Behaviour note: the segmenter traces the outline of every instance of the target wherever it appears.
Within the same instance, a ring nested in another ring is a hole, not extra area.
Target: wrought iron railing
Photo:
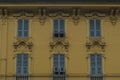
[[[90,80],[104,80],[103,77],[104,76],[98,76],[100,75],[96,76],[90,76]]]
[[[29,80],[29,75],[16,75],[16,76],[15,80]]]
[[[66,80],[66,75],[53,75],[53,80]]]

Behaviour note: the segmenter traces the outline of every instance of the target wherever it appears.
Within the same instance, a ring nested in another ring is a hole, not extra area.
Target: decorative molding
[[[87,13],[85,13],[85,17],[96,19],[96,18],[100,18],[105,17],[105,13],[102,13],[98,11],[91,11]]]
[[[79,23],[80,17],[80,9],[73,9],[73,12],[72,19],[75,25],[77,25]]]
[[[46,11],[46,9],[39,9],[38,11],[39,15],[40,23],[43,25],[45,22],[47,18]]]
[[[67,38],[53,38],[51,42],[49,43],[50,49],[50,51],[55,52],[56,52],[60,53],[61,51],[64,52],[68,52],[69,44],[69,42],[65,39]]]
[[[18,17],[22,18],[26,18],[27,16],[27,18],[32,17],[34,16],[33,12],[29,12],[26,10],[20,10],[18,11],[13,13],[13,17],[19,18]]]
[[[53,58],[53,55],[56,54],[64,54],[67,60],[68,58],[69,60],[69,57],[67,53],[52,53],[49,58],[49,59]]]
[[[91,52],[87,54],[86,59],[89,59],[91,54],[101,54],[104,59],[106,59],[106,55],[102,52],[103,53],[99,52],[96,53],[95,51],[94,53],[92,52]]]
[[[54,10],[50,9],[48,11],[48,16],[54,18],[63,18],[61,17],[65,18],[63,17],[69,17],[70,15],[69,10],[65,9],[52,9]]]
[[[2,21],[2,25],[5,25],[7,21],[8,14],[8,10],[6,9],[0,9],[0,18]]]
[[[94,51],[95,52],[100,51],[104,52],[105,50],[105,48],[106,44],[102,38],[89,38],[89,39],[86,43],[87,51]]]
[[[110,23],[111,21],[112,25],[115,25],[116,24],[118,20],[118,16],[119,10],[117,9],[112,9],[110,13]]]
[[[13,44],[14,48],[14,52],[32,52],[33,43],[32,42],[30,38],[17,38],[15,42]]]

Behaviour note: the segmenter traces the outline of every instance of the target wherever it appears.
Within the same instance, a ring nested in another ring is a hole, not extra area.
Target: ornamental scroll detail
[[[106,44],[102,38],[89,38],[87,42],[86,43],[87,51],[92,51],[96,52],[99,51],[102,52],[100,51],[104,52],[105,50],[105,48]]]
[[[38,10],[40,23],[43,25],[46,21],[47,17],[46,13],[46,9],[40,9]]]
[[[13,44],[14,48],[14,52],[32,52],[33,43],[32,42],[30,38],[17,38],[15,42]]]
[[[6,9],[0,9],[0,18],[2,22],[2,25],[6,24],[8,15],[8,10]]]
[[[112,9],[110,13],[110,22],[113,24],[111,25],[115,25],[118,21],[118,17],[119,11],[118,9]]]
[[[69,44],[69,42],[65,39],[67,38],[53,38],[51,42],[50,40],[49,47],[50,45],[50,51],[53,52],[68,52]]]
[[[80,17],[80,9],[73,9],[73,12],[72,19],[75,25],[77,25],[79,23]]]
[[[101,18],[105,17],[105,13],[104,13],[97,11],[91,11],[87,13],[85,13],[85,17],[92,18],[93,19],[97,18]]]

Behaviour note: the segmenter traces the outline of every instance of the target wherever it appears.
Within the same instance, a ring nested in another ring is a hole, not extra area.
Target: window
[[[102,58],[101,54],[91,54],[90,57],[90,64],[91,62],[90,66],[91,67],[90,70],[91,68],[90,72],[91,70],[91,75],[102,75]]]
[[[54,68],[54,74],[64,74],[65,72],[65,61],[64,54],[54,54],[54,66],[53,64]]]
[[[90,37],[94,37],[92,38],[96,37],[95,38],[101,37],[101,23],[100,19],[91,19],[89,20],[90,28]]]
[[[28,19],[18,19],[18,34],[17,32],[18,37],[19,37],[23,38],[21,37],[25,38],[23,37],[28,37],[28,29],[29,31],[28,27],[29,29],[29,23]]]
[[[28,74],[28,54],[17,54],[17,58],[16,69],[17,67],[16,74],[19,75],[23,75]]]
[[[65,37],[65,32],[63,31],[65,31],[64,27],[65,27],[64,23],[64,19],[54,19],[54,29],[53,36],[56,37]]]
[[[54,54],[53,59],[53,80],[65,80],[65,58],[64,54]]]

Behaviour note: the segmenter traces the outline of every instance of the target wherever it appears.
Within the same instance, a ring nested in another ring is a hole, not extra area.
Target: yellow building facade
[[[50,3],[14,3],[1,3],[0,6],[0,80],[120,80],[120,65],[119,61],[120,51],[120,36],[119,38],[120,32],[120,4],[114,4],[105,3],[107,4],[97,3],[98,4],[92,3],[88,3],[84,4],[80,3],[62,3],[64,4],[58,3],[54,4]]]

